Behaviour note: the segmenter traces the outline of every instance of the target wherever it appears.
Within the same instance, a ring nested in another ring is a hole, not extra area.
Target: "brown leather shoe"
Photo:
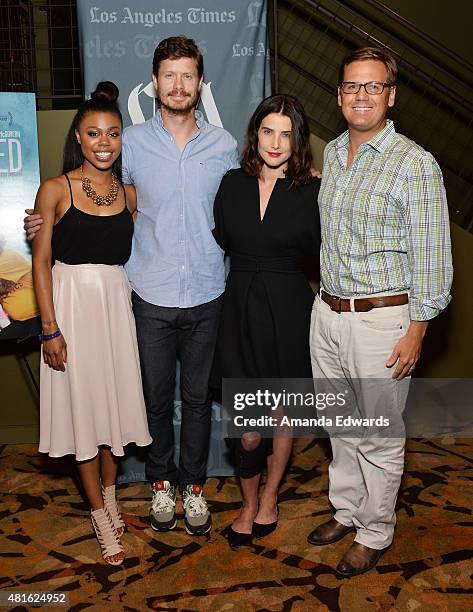
[[[353,526],[347,526],[340,524],[334,517],[328,521],[320,525],[308,535],[308,542],[313,545],[321,546],[337,542],[351,532],[355,530]]]
[[[345,577],[352,577],[366,572],[375,567],[383,553],[387,551],[389,546],[383,549],[373,549],[354,541],[353,543],[339,563],[336,570],[339,574]]]

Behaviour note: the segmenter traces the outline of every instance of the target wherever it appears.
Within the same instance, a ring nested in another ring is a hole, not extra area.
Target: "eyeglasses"
[[[341,91],[346,94],[357,94],[360,90],[362,86],[365,90],[368,95],[378,95],[382,94],[385,88],[390,88],[394,86],[394,85],[388,83],[378,82],[373,81],[373,82],[364,83],[350,82],[342,82],[340,86]]]

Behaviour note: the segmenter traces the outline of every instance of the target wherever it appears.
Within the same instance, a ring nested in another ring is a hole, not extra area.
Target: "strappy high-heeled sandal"
[[[104,559],[108,564],[116,566],[121,564],[123,562],[123,558],[116,561],[112,559],[113,556],[124,552],[124,551],[115,528],[113,525],[111,517],[106,508],[101,508],[91,512],[91,520],[99,543],[102,551],[102,555]]]
[[[125,523],[122,518],[120,513],[116,499],[115,485],[111,485],[106,487],[102,486],[102,493],[104,502],[104,506],[108,511],[112,520],[112,522],[117,532],[117,535],[120,536],[124,533],[125,529]]]

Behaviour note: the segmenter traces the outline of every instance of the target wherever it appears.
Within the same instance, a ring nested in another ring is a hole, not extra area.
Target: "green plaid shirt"
[[[321,266],[321,285],[330,294],[342,297],[353,297],[383,293],[399,293],[409,291],[409,310],[411,320],[430,320],[447,306],[451,298],[449,293],[453,275],[447,203],[441,171],[433,156],[408,138],[396,133],[392,121],[388,120],[386,126],[369,141],[361,145],[350,168],[346,170],[349,140],[348,131],[326,145],[319,201],[322,233]]]

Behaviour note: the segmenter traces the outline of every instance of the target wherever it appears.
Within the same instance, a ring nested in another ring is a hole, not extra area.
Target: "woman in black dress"
[[[297,99],[288,95],[274,95],[262,101],[250,120],[240,169],[230,171],[224,176],[215,200],[214,213],[215,223],[214,236],[221,248],[230,255],[231,267],[226,286],[216,354],[216,368],[221,378],[311,378],[309,343],[310,316],[314,295],[301,268],[301,259],[307,255],[318,255],[320,244],[320,229],[317,202],[319,180],[312,175],[312,157],[309,144],[310,131],[304,111]],[[276,529],[278,512],[277,499],[278,489],[292,449],[292,438],[286,435],[267,440],[255,432],[244,434],[241,439],[230,439],[229,444],[235,454],[237,473],[240,477],[243,506],[228,533],[229,544],[233,547],[247,543],[253,537],[263,537]],[[260,474],[267,466],[267,481],[258,501]]]

